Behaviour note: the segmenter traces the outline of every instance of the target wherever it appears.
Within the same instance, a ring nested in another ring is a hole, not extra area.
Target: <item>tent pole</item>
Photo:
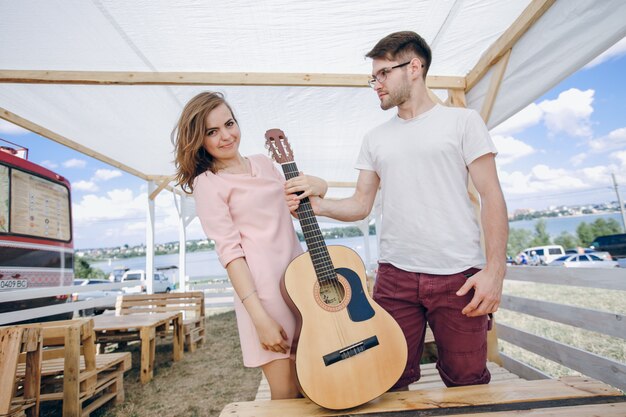
[[[154,265],[154,234],[155,212],[155,204],[153,199],[148,198],[146,225],[146,283],[147,287],[146,291],[149,295],[153,293]],[[148,195],[150,195],[157,189],[156,184],[152,181],[148,181]]]
[[[179,288],[182,293],[183,292],[187,291],[186,274],[186,232],[185,211],[184,196],[180,195],[178,199],[176,194],[173,195],[179,217]]]

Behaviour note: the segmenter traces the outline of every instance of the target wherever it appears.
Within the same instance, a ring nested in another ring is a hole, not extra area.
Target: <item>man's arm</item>
[[[473,276],[462,286],[456,295],[465,295],[472,287],[476,290],[472,300],[461,312],[471,317],[478,316],[494,312],[498,309],[500,303],[502,291],[502,284],[506,271],[506,251],[508,236],[508,222],[506,206],[497,175],[494,155],[490,153],[478,158],[469,165],[469,172],[476,188],[481,198],[481,218],[484,234],[487,264],[483,270]]]
[[[310,189],[307,185],[301,185],[302,181],[290,180],[286,182],[286,198],[289,209],[293,214],[298,207],[300,199],[308,196],[315,214],[328,217],[342,221],[355,221],[363,219],[370,213],[374,202],[380,181],[378,175],[373,171],[361,170],[357,182],[356,188],[354,193],[351,197],[343,199],[323,199],[304,191]],[[300,196],[292,193],[296,191],[303,191]]]

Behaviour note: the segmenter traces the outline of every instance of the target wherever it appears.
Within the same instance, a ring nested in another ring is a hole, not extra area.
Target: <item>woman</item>
[[[193,193],[196,204],[196,211],[206,235],[215,241],[217,254],[231,281],[236,294],[235,307],[244,363],[245,367],[261,367],[269,383],[272,400],[299,397],[295,376],[289,361],[290,347],[295,329],[295,318],[282,298],[279,286],[281,277],[290,261],[302,252],[284,197],[284,178],[269,158],[262,155],[242,156],[239,152],[241,132],[233,112],[221,93],[204,92],[191,99],[184,108],[174,133],[176,150],[177,182],[185,192]],[[326,191],[326,183],[312,176],[307,183],[298,190],[310,194],[324,195]]]

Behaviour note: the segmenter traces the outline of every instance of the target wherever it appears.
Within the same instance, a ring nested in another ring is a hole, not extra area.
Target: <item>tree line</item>
[[[507,251],[508,256],[514,257],[522,250],[529,247],[551,245],[551,244],[560,245],[566,249],[580,247],[588,248],[597,236],[607,235],[621,233],[622,229],[619,223],[614,219],[607,220],[600,218],[591,223],[581,222],[576,229],[576,236],[568,232],[563,232],[553,239],[547,232],[545,220],[541,219],[536,222],[534,227],[534,231],[514,228],[510,229]]]

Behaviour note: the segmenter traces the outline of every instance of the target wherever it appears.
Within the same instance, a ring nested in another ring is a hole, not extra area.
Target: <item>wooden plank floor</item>
[[[438,388],[442,388],[445,386],[439,375],[439,374],[435,367],[435,364],[426,364],[421,366],[422,378],[408,387],[410,391],[421,389]],[[492,375],[491,383],[493,384],[503,382],[520,381],[524,381],[516,375],[511,373],[505,369],[492,362],[488,362],[488,368]],[[264,376],[263,376],[256,395],[255,400],[270,400],[270,392],[268,383]]]
[[[502,417],[510,415],[521,416],[615,416],[624,416],[626,397],[619,391],[601,382],[586,377],[565,377],[558,380],[545,380],[527,381],[519,379],[504,380],[485,385],[450,388],[440,388],[418,389],[406,392],[397,392],[385,393],[380,397],[364,405],[348,410],[330,410],[324,409],[306,399],[269,401],[265,400],[234,403],[227,405],[221,413],[222,417],[325,416],[329,417],[334,416],[361,415],[387,417],[413,416],[418,409],[423,416],[429,415]]]

